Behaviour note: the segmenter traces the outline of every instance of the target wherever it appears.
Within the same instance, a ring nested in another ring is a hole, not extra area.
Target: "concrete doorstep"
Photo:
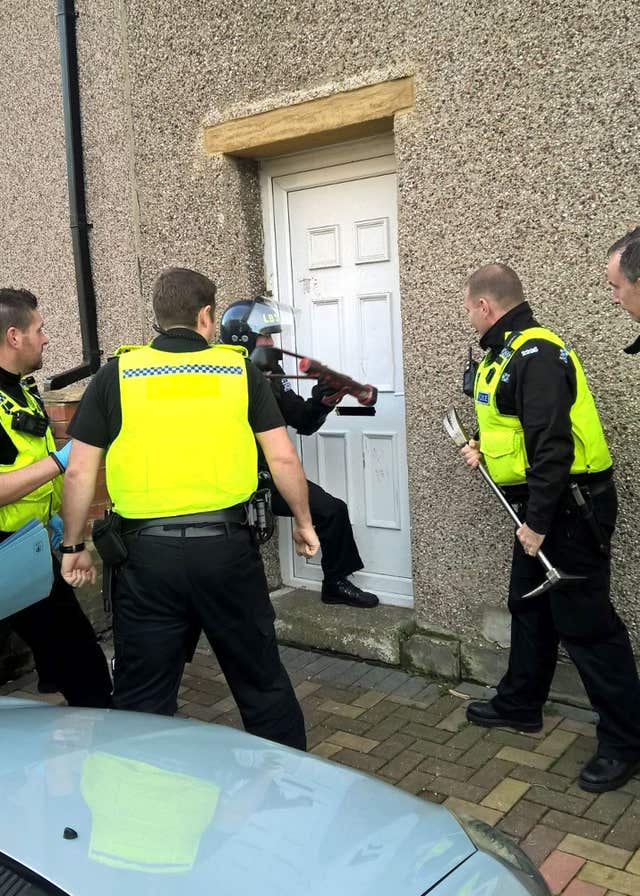
[[[424,629],[417,626],[413,610],[385,605],[370,609],[360,609],[347,606],[322,604],[319,592],[303,589],[283,588],[272,593],[271,598],[277,614],[276,631],[280,643],[296,647],[329,652],[353,658],[386,664],[452,683],[463,680],[491,687],[496,685],[506,670],[508,659],[508,647],[478,636],[471,641],[437,628]],[[588,709],[589,703],[575,666],[560,657],[551,690],[551,700]]]
[[[341,605],[328,605],[321,602],[320,593],[304,589],[284,588],[270,595],[276,611],[276,633],[281,643],[327,651],[396,666],[401,665],[400,645],[415,629],[413,610],[381,605],[373,609],[362,609]]]

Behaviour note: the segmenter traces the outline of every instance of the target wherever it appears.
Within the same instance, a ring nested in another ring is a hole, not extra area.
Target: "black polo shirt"
[[[120,432],[122,421],[118,368],[117,359],[111,359],[94,376],[88,386],[81,402],[68,429],[69,434],[83,442],[106,450]],[[249,399],[248,406],[248,422],[255,434],[286,426],[268,382],[259,370],[246,360]],[[184,328],[175,328],[155,338],[151,346],[161,351],[181,353],[205,350],[209,346],[204,338],[194,331]]]

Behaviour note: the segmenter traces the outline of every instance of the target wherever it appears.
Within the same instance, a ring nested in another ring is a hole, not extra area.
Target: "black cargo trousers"
[[[331,495],[315,483],[307,480],[310,513],[322,550],[321,563],[324,579],[329,582],[344,578],[364,568],[355,540],[347,506],[344,501]],[[270,477],[267,481],[272,495],[272,511],[277,516],[293,517],[292,512],[287,503],[277,490]]]
[[[247,527],[224,523],[213,528],[215,533],[190,537],[188,533],[173,536],[145,534],[144,530],[123,536],[130,555],[117,573],[113,605],[115,659],[113,704],[116,708],[172,715],[177,711],[177,695],[193,631],[203,629],[235,698],[247,732],[303,750],[307,748],[303,714],[278,653],[274,625],[274,612],[261,559]]]
[[[537,597],[522,600],[521,596],[544,581],[544,570],[538,560],[525,554],[517,538],[514,544],[509,597],[511,619],[511,646],[508,669],[500,683],[492,703],[498,712],[520,721],[539,718],[551,685],[561,642],[578,670],[590,702],[599,716],[597,730],[599,754],[611,758],[629,760],[640,758],[640,682],[627,630],[610,601],[610,558],[599,551],[593,533],[571,498],[567,496],[560,504],[542,547],[550,562],[566,573],[586,576],[585,580],[559,585]],[[607,545],[614,531],[617,513],[617,497],[614,483],[610,482],[591,496],[586,492]]]

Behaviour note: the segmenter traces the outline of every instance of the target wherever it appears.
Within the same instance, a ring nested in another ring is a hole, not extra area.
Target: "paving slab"
[[[550,888],[552,894],[560,894],[566,889],[586,862],[584,859],[555,849],[541,866],[540,870]]]

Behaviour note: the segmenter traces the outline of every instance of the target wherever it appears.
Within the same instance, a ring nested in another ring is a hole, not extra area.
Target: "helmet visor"
[[[294,329],[294,310],[289,306],[283,305],[275,301],[265,300],[255,301],[246,322],[251,332],[257,335],[271,335],[281,333],[285,330]]]

